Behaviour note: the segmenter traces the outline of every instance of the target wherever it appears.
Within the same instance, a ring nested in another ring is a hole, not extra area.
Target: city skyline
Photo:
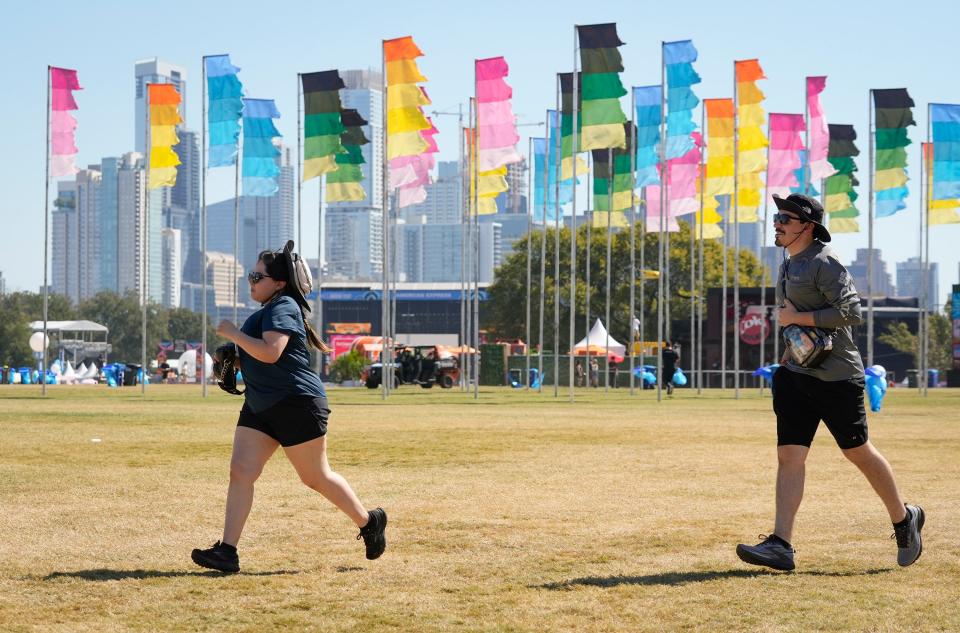
[[[782,26],[782,17],[759,15],[747,25],[736,17],[742,12],[702,6],[699,20],[691,20],[691,7],[657,7],[654,21],[628,3],[613,2],[601,10],[590,10],[571,3],[552,3],[548,16],[534,8],[491,2],[519,19],[505,23],[484,14],[471,29],[444,28],[458,8],[435,6],[427,19],[414,19],[391,5],[375,12],[360,26],[325,31],[327,37],[311,40],[305,36],[315,26],[292,21],[292,7],[271,14],[254,26],[237,21],[215,33],[208,29],[213,9],[173,2],[196,19],[184,22],[175,42],[139,29],[112,29],[110,38],[57,43],[39,36],[39,7],[22,9],[23,25],[7,43],[30,62],[7,70],[11,90],[25,97],[0,105],[7,118],[21,123],[10,134],[21,153],[0,159],[13,184],[1,202],[3,217],[16,218],[25,235],[0,256],[8,290],[38,290],[43,268],[16,266],[16,262],[34,257],[42,245],[42,213],[29,213],[41,205],[43,146],[35,141],[43,125],[43,109],[28,104],[44,100],[46,62],[78,69],[83,91],[79,92],[78,166],[131,150],[129,118],[135,118],[130,85],[130,68],[136,61],[156,57],[182,67],[192,83],[184,117],[197,129],[200,116],[200,59],[204,53],[227,51],[242,70],[240,76],[252,97],[276,97],[283,118],[277,123],[288,146],[296,143],[295,73],[322,69],[379,67],[379,39],[412,33],[425,53],[421,64],[436,110],[453,110],[471,94],[471,59],[503,53],[510,64],[515,110],[522,121],[542,120],[542,110],[553,105],[553,72],[568,70],[573,60],[573,24],[615,21],[624,41],[624,84],[650,84],[659,77],[659,41],[692,38],[701,54],[696,66],[704,81],[696,91],[701,98],[730,95],[733,59],[759,57],[770,80],[762,82],[768,112],[802,110],[802,79],[807,75],[826,74],[829,80],[823,98],[828,122],[855,124],[860,138],[861,211],[866,212],[867,89],[906,86],[915,100],[918,126],[910,130],[911,195],[905,212],[876,222],[876,245],[894,262],[916,255],[919,143],[925,136],[926,102],[960,102],[960,91],[921,71],[929,61],[949,55],[948,24],[905,23],[898,47],[856,35],[857,9],[814,1],[808,9],[812,15],[826,10],[835,18],[818,25],[818,40],[830,46],[805,46],[802,57],[771,34]],[[134,24],[147,18],[144,10],[114,2],[81,9],[64,3],[61,9],[80,34],[108,24]],[[932,260],[939,263],[941,290],[955,282],[959,254],[950,247],[959,234],[957,225],[931,229]],[[440,159],[456,158],[455,116],[438,118]],[[229,198],[232,190],[230,170],[212,170],[208,182],[208,202]],[[856,249],[866,247],[865,217],[860,234],[837,236],[834,243],[843,261],[852,261]],[[302,251],[316,253],[317,217],[305,211]],[[256,34],[271,26],[284,29],[289,36],[277,38],[272,47],[252,47]],[[304,187],[303,209],[316,209],[316,187]],[[499,27],[502,36],[493,44],[480,35],[483,26]],[[524,24],[537,24],[536,48],[524,30]],[[521,131],[520,151],[525,150],[527,129]]]

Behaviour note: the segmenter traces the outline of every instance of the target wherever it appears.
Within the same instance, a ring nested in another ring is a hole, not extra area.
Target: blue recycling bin
[[[928,377],[927,386],[930,388],[936,388],[939,383],[939,369],[927,369]]]

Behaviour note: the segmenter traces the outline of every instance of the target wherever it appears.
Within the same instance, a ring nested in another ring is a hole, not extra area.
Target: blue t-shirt
[[[261,362],[240,348],[239,353],[242,374],[246,389],[245,394],[247,406],[256,414],[276,404],[286,397],[294,395],[325,397],[324,387],[317,375],[311,370],[305,328],[300,307],[291,296],[281,295],[250,316],[241,328],[242,332],[254,338],[263,338],[263,332],[274,331],[288,334],[290,338],[278,361],[272,364]]]

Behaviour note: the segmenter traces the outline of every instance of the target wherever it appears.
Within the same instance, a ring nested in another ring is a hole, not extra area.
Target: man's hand
[[[783,327],[791,325],[796,325],[810,327],[816,327],[816,312],[804,312],[798,311],[794,305],[787,299],[785,299],[785,304],[778,312],[778,326]]]
[[[223,320],[217,325],[216,333],[220,336],[230,341],[235,342],[236,337],[240,332],[236,325],[227,320]]]

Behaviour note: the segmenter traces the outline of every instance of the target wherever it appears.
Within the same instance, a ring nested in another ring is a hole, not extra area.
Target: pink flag
[[[796,172],[802,165],[800,151],[804,149],[802,134],[804,130],[804,119],[802,115],[796,114],[770,113],[769,117],[770,135],[769,155],[766,184],[768,196],[775,194],[784,197],[790,194],[790,188],[799,186]]]
[[[77,71],[69,69],[49,67],[50,98],[50,122],[49,133],[50,175],[55,178],[74,175],[78,170],[75,164],[75,158],[78,151],[75,142],[76,119],[68,112],[79,109],[71,92],[81,89],[77,76]]]
[[[810,174],[811,180],[820,180],[833,175],[836,171],[827,159],[829,144],[829,136],[828,125],[824,115],[819,95],[825,90],[826,76],[821,77],[807,77],[807,107],[810,119],[809,124],[810,146],[809,150]]]
[[[509,68],[503,56],[501,56],[482,60],[476,60],[475,64],[476,76],[477,81],[499,79],[507,76],[509,72]]]
[[[512,89],[506,82],[501,79],[495,79],[493,80],[483,80],[477,81],[477,98],[480,103],[485,103],[508,100],[512,98]]]

